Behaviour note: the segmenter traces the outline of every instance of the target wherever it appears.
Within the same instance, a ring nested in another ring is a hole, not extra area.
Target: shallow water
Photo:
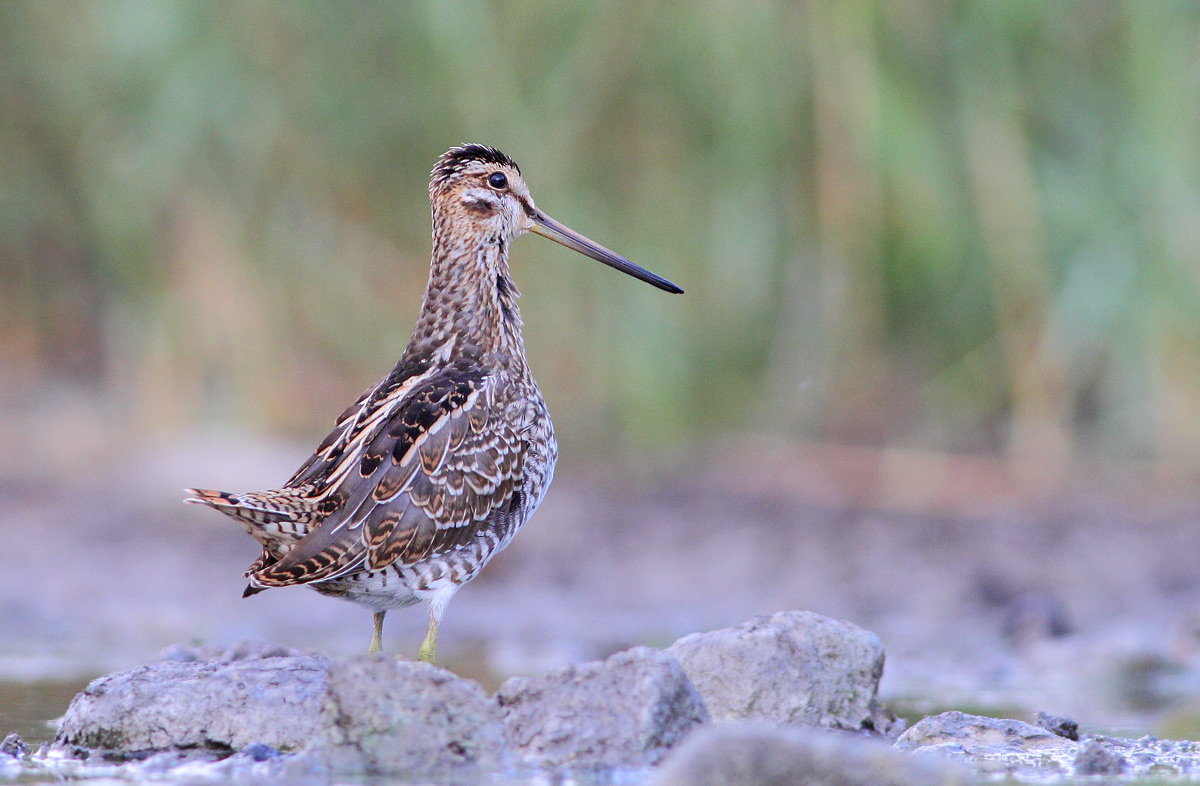
[[[52,739],[56,730],[55,722],[66,710],[71,699],[90,682],[90,678],[76,678],[65,680],[45,680],[30,682],[0,681],[0,738],[15,731],[32,751],[42,743]]]
[[[292,769],[279,770],[273,761],[259,765],[240,762],[231,767],[232,759],[223,761],[181,760],[176,754],[161,754],[145,761],[121,765],[98,763],[85,763],[53,758],[35,763],[19,775],[0,764],[0,782],[23,784],[56,784],[65,781],[83,781],[93,785],[151,781],[167,783],[293,783],[321,786],[334,783],[361,786],[639,786],[649,781],[653,770],[647,767],[595,768],[555,772],[513,767],[487,772],[466,769],[436,774],[369,776],[310,774]]]

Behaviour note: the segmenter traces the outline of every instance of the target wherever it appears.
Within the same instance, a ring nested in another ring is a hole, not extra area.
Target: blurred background
[[[785,608],[813,608],[877,630],[889,648],[889,698],[1086,712],[1080,723],[1162,729],[1200,715],[1200,573],[1195,480],[1200,474],[1200,6],[1187,2],[844,2],[560,3],[19,2],[0,3],[0,529],[9,546],[0,587],[0,672],[13,692],[142,662],[167,644],[254,637],[354,653],[369,637],[367,613],[296,589],[240,601],[241,570],[257,549],[239,530],[177,503],[185,484],[244,490],[280,484],[347,404],[389,369],[409,337],[429,268],[428,170],[447,146],[468,141],[495,145],[519,161],[539,208],[687,289],[681,298],[663,294],[536,238],[513,246],[530,360],[555,419],[563,458],[544,512],[446,616],[444,649],[499,677]],[[416,610],[389,618],[389,645],[415,647],[425,616]]]

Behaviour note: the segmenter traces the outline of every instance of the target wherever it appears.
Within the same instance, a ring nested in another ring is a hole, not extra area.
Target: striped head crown
[[[477,144],[465,144],[451,148],[439,158],[431,173],[430,190],[434,191],[445,186],[459,174],[472,167],[473,164],[494,165],[510,167],[519,174],[521,169],[510,157],[495,148]]]

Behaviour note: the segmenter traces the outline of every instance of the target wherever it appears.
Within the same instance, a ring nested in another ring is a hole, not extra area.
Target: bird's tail
[[[296,490],[286,489],[247,493],[234,493],[204,489],[185,489],[190,496],[186,498],[186,502],[205,505],[221,512],[239,522],[246,531],[266,546],[270,544],[281,546],[293,544],[305,536],[319,517],[315,504]]]
[[[204,489],[189,488],[184,490],[189,496],[184,501],[188,503],[202,504],[231,515],[236,515],[231,511],[238,506],[237,496],[228,492]]]

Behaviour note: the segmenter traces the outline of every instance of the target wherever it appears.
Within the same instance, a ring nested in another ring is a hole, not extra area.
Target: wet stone
[[[245,756],[257,762],[265,761],[280,755],[278,750],[268,745],[260,743],[252,743],[241,750],[239,755]]]
[[[989,718],[950,712],[921,720],[910,729],[896,743],[896,748],[958,760],[971,765],[980,775],[1013,777],[1019,780],[1052,778],[1064,779],[1070,776],[1117,775],[1132,778],[1160,777],[1177,774],[1200,773],[1200,744],[1188,741],[1164,741],[1149,737],[1136,740],[1103,736],[1085,736],[1079,742],[1018,720]],[[1050,727],[1059,728],[1062,724],[1049,722]]]
[[[779,784],[821,784],[825,786],[944,786],[973,783],[973,778],[968,770],[952,763],[926,757],[915,757],[896,751],[880,740],[838,732],[799,727],[776,727],[764,723],[735,721],[705,728],[691,735],[677,750],[672,752],[652,779],[653,786],[775,786]]]
[[[14,732],[7,735],[0,744],[0,756],[5,756],[15,758],[20,758],[28,755],[28,747],[22,740],[18,734]]]
[[[494,767],[500,762],[504,747],[504,732],[499,709],[479,684],[428,664],[400,661],[389,655],[370,655],[335,661],[329,666],[327,689],[321,714],[321,731],[307,751],[328,761],[332,770],[383,773],[418,770],[440,770],[465,766]]]
[[[211,660],[168,660],[96,679],[73,699],[62,721],[55,742],[61,745],[120,752],[130,758],[137,752],[176,749],[205,749],[229,753],[258,742],[282,750],[297,750],[306,746],[318,731],[330,660],[319,656],[256,656],[227,653]]]
[[[1076,756],[1073,763],[1075,775],[1121,775],[1126,771],[1127,765],[1125,757],[1118,752],[1109,748],[1097,740],[1090,740]]]
[[[602,661],[583,664],[530,677],[515,677],[503,683],[495,698],[503,714],[506,738],[526,764],[538,766],[638,766],[656,763],[693,728],[709,719],[703,700],[675,658],[647,647],[635,647]]]
[[[1077,750],[1080,745],[1048,731],[1018,720],[978,716],[956,711],[951,711],[922,719],[900,736],[896,744],[897,749],[904,750],[933,747],[962,753],[969,756],[994,755],[1010,753],[1042,752],[1056,750]]]
[[[1056,735],[1072,741],[1078,741],[1078,723],[1071,719],[1042,712],[1039,712],[1035,720],[1035,725]]]
[[[884,664],[884,650],[877,636],[856,626],[809,612],[789,611],[761,617],[735,627],[684,636],[665,651],[679,660],[716,720],[762,720],[785,725],[800,725],[857,731],[891,725],[875,703]]]
[[[171,761],[175,753],[223,758],[240,751],[236,759],[261,763],[290,752],[303,752],[307,765],[317,771],[379,774],[496,765],[505,745],[499,710],[479,685],[427,664],[402,662],[386,654],[335,660],[313,655],[274,654],[276,649],[242,650],[220,652],[206,660],[178,657],[95,680],[71,702],[55,741],[58,750],[108,762]]]

